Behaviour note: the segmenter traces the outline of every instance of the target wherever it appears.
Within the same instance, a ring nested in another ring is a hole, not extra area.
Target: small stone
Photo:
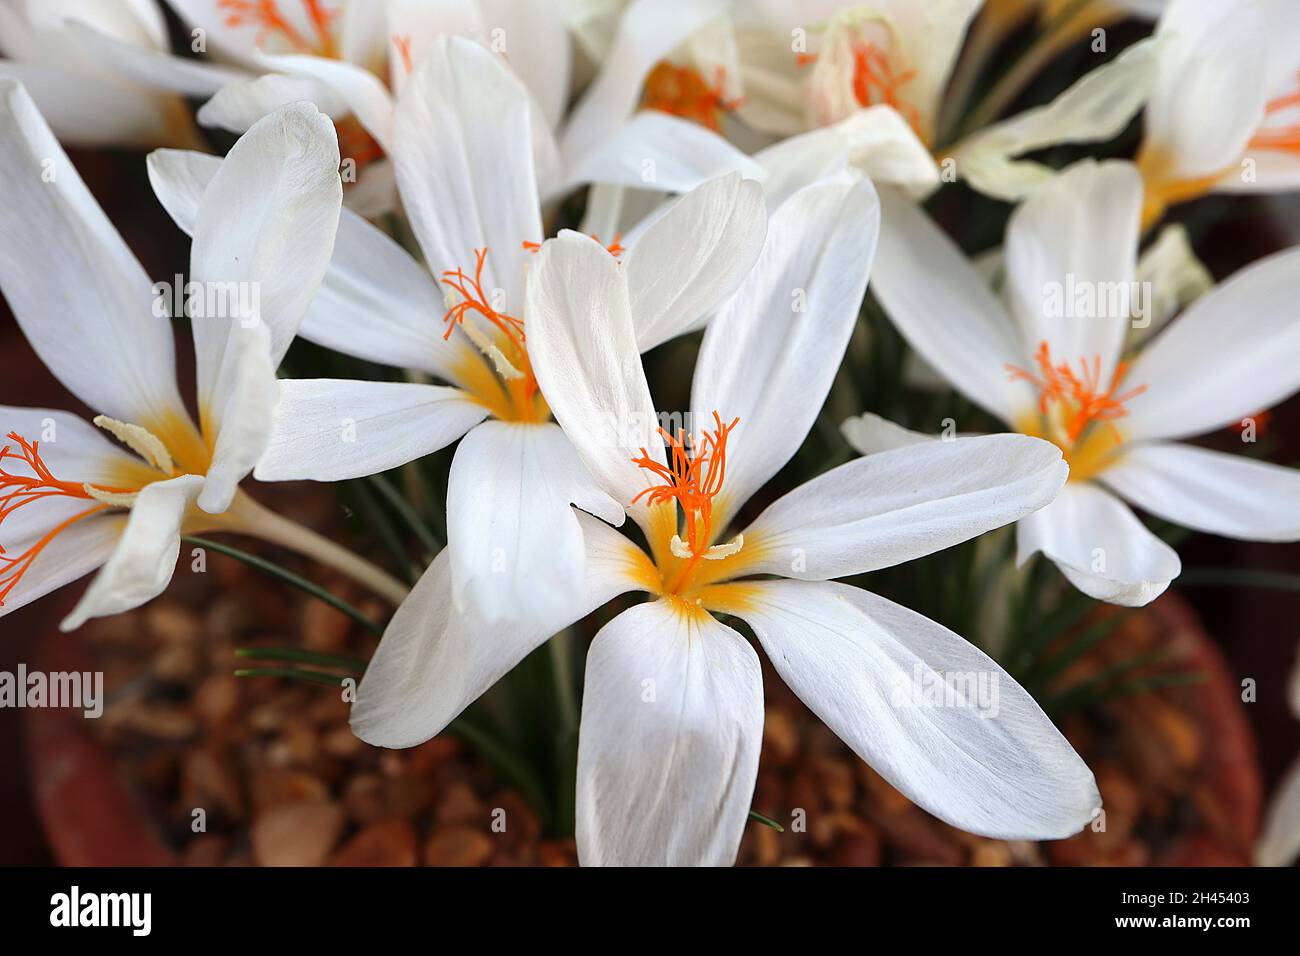
[[[387,803],[384,792],[385,780],[374,774],[364,774],[349,779],[344,789],[343,803],[351,819],[364,825],[376,821],[387,813]]]
[[[412,867],[417,864],[418,852],[418,839],[414,828],[408,821],[388,819],[376,822],[365,828],[333,854],[329,862],[331,866],[366,867]]]
[[[176,741],[184,740],[193,736],[197,730],[197,722],[193,713],[186,707],[178,705],[143,703],[131,711],[129,724],[132,729],[145,736],[163,740]]]
[[[301,618],[301,632],[304,645],[311,650],[330,652],[342,648],[351,630],[352,622],[348,617],[338,610],[316,599],[308,598],[302,603]]]
[[[203,808],[210,813],[217,813],[236,820],[243,817],[243,806],[238,779],[232,766],[214,751],[208,748],[190,749],[183,759],[181,798],[187,809]]]
[[[341,808],[333,803],[309,802],[279,806],[263,813],[254,822],[251,833],[254,858],[260,866],[294,866],[309,867],[322,865],[344,827],[345,816]]]
[[[793,762],[799,751],[799,740],[798,731],[788,711],[775,707],[770,707],[766,710],[763,731],[763,746],[762,765],[785,766]]]
[[[195,643],[203,633],[203,626],[199,616],[179,605],[155,602],[143,608],[146,627],[153,636],[165,643]]]
[[[830,858],[832,865],[846,867],[872,867],[879,866],[881,861],[881,849],[879,837],[871,830],[865,829],[860,832],[845,834],[837,839],[831,851]]]
[[[577,865],[576,845],[572,839],[568,840],[560,840],[542,841],[538,846],[538,858],[542,866],[549,867],[572,867]]]
[[[194,676],[198,668],[199,659],[197,651],[193,645],[178,643],[167,643],[155,654],[152,664],[152,671],[159,680],[170,683],[186,683]]]
[[[454,866],[458,867],[479,866],[486,862],[492,854],[493,839],[481,830],[466,826],[450,826],[435,830],[426,843],[424,854],[426,864],[430,866]]]
[[[206,678],[197,688],[194,698],[194,708],[201,722],[208,727],[214,727],[226,724],[233,720],[238,713],[240,700],[239,678],[225,674],[217,674]]]
[[[836,809],[846,809],[852,804],[855,794],[855,784],[853,771],[848,762],[830,757],[819,757],[814,759],[813,766],[821,785],[823,797],[829,806]]]
[[[303,771],[290,769],[273,769],[252,775],[252,792],[254,805],[262,811],[280,806],[311,802],[322,802],[328,798],[328,788],[321,780]]]
[[[1014,862],[1011,849],[1006,843],[989,840],[982,840],[971,849],[971,865],[977,867],[1010,867]]]
[[[222,865],[229,848],[229,840],[221,835],[213,834],[200,834],[186,846],[182,854],[182,865],[192,867],[212,867]]]
[[[484,806],[470,786],[462,781],[450,783],[436,804],[435,819],[440,825],[461,824],[472,824],[485,825],[488,821],[488,815]]]
[[[323,741],[323,749],[331,755],[343,759],[348,759],[357,755],[365,748],[365,744],[354,734],[349,726],[341,725],[326,732]]]

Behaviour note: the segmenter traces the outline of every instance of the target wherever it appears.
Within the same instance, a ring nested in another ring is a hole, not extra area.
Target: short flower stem
[[[229,530],[252,536],[294,551],[341,572],[396,606],[409,594],[409,588],[387,572],[327,538],[274,512],[241,492],[228,511],[213,524],[213,530]]]

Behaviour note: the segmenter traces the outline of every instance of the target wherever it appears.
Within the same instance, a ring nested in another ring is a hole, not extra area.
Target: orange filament
[[[321,0],[302,0],[305,11],[318,37],[317,43],[311,42],[279,11],[276,0],[218,0],[217,8],[227,12],[226,25],[234,27],[254,25],[260,28],[255,42],[260,46],[270,34],[279,34],[293,47],[300,52],[334,58],[338,56],[330,21],[337,16],[337,11],[326,10]]]
[[[606,250],[615,258],[619,258],[627,250],[621,243],[621,234],[616,234],[613,243],[605,246]],[[528,241],[524,241],[522,244],[523,249],[530,252],[538,252],[541,247],[540,243]],[[592,235],[591,238],[598,242],[601,241],[597,235]]]
[[[58,524],[18,556],[9,556],[0,545],[0,607],[4,606],[5,599],[32,566],[39,555],[59,534],[76,522],[91,515],[107,510],[110,506],[101,504],[71,516]]]
[[[896,74],[886,52],[873,43],[860,41],[852,45],[853,64],[852,89],[854,98],[863,109],[876,105],[887,105],[899,113],[919,134],[921,125],[919,111],[905,103],[900,94],[901,88],[916,78],[917,70],[910,68]],[[805,53],[796,55],[797,65],[803,66],[816,62],[818,55]]]
[[[450,307],[444,316],[444,321],[447,325],[443,340],[449,339],[457,325],[463,324],[467,313],[475,312],[491,324],[504,339],[505,344],[510,351],[508,357],[523,376],[522,397],[524,403],[531,403],[538,391],[538,384],[532,371],[527,352],[523,321],[493,308],[482,285],[482,275],[488,252],[487,247],[474,250],[476,261],[475,273],[472,278],[459,267],[442,273],[442,283],[460,295],[462,301]]]
[[[1288,126],[1259,130],[1248,146],[1249,150],[1272,150],[1290,152],[1300,156],[1300,121]],[[1297,89],[1268,103],[1266,109],[1266,114],[1271,115],[1290,109],[1300,108],[1300,86]],[[1296,79],[1300,82],[1300,74]]]
[[[400,56],[405,71],[409,76],[413,71],[413,62],[411,48],[412,42],[412,38],[410,34],[400,35],[394,33],[392,40]]]
[[[855,99],[865,108],[873,105],[882,104],[892,107],[915,128],[919,128],[920,123],[918,111],[904,104],[899,94],[900,89],[916,77],[916,69],[907,69],[896,75],[885,52],[871,43],[858,43],[853,46],[854,68],[852,87]]]
[[[734,110],[742,104],[742,100],[727,100],[724,95],[725,70],[717,68],[715,82],[712,86],[693,68],[679,67],[665,60],[656,64],[645,81],[645,90],[642,104],[643,108],[672,114],[695,122],[715,132],[721,131],[721,113]]]
[[[46,498],[59,497],[96,501],[83,484],[57,479],[40,455],[39,442],[31,441],[12,431],[7,437],[19,446],[16,452],[10,444],[0,448],[0,525],[11,515],[23,507]],[[91,513],[105,510],[108,506],[97,503],[93,507],[63,521],[20,555],[10,557],[0,545],[0,607],[4,602],[4,597],[14,588],[42,550],[66,527]],[[23,475],[8,472],[3,463],[7,460],[22,462],[33,474]],[[122,494],[133,492],[128,488],[100,488],[105,492]]]
[[[463,321],[466,312],[472,311],[481,315],[505,335],[512,345],[523,352],[525,339],[522,320],[495,310],[489,303],[481,282],[488,251],[487,247],[474,250],[476,261],[475,275],[472,279],[460,268],[443,272],[442,282],[462,296],[462,302],[450,308],[444,316],[447,327],[443,339],[449,339],[455,326]]]
[[[1117,443],[1123,440],[1113,422],[1128,415],[1125,403],[1147,391],[1144,384],[1121,394],[1116,394],[1129,366],[1122,362],[1117,365],[1109,387],[1102,391],[1100,384],[1101,356],[1095,355],[1091,364],[1085,359],[1080,359],[1077,374],[1066,361],[1053,366],[1048,343],[1043,340],[1035,356],[1039,369],[1039,377],[1008,363],[1006,367],[1012,381],[1027,381],[1040,390],[1039,411],[1046,417],[1055,403],[1063,414],[1062,422],[1067,442],[1072,446],[1093,423],[1103,423]]]
[[[683,440],[661,428],[657,429],[669,447],[671,461],[666,465],[658,462],[642,447],[640,456],[632,459],[633,463],[661,479],[664,483],[647,487],[632,500],[633,505],[644,496],[652,507],[675,500],[681,507],[686,519],[687,542],[692,558],[678,581],[685,580],[713,541],[712,514],[713,503],[724,483],[728,437],[739,421],[738,417],[725,425],[715,410],[713,416],[716,428],[712,431],[704,431],[693,458],[688,455]]]

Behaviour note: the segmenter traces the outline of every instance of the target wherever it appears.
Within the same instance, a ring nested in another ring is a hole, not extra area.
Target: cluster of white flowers
[[[1300,249],[1280,252],[1213,286],[1179,226],[1156,232],[1169,208],[1208,193],[1300,189],[1300,5],[1291,0],[805,0],[460,0],[166,0],[192,49],[173,52],[161,10],[146,0],[0,0],[0,289],[40,359],[97,417],[0,405],[0,614],[100,569],[64,626],[137,607],[166,589],[185,533],[233,531],[291,546],[345,571],[399,605],[359,688],[351,726],[368,743],[403,748],[429,739],[544,641],[628,591],[649,596],[602,626],[588,652],[577,758],[576,835],[584,864],[728,864],[735,859],[756,778],[764,715],[759,655],[725,619],[745,621],[782,679],[864,760],[910,799],[954,826],[997,838],[1059,839],[1088,826],[1102,805],[1092,774],[1031,696],[982,651],[928,617],[838,580],[912,561],[1015,522],[1020,563],[1041,551],[1087,596],[1132,607],[1152,601],[1180,574],[1180,559],[1125,504],[1189,528],[1256,541],[1300,540],[1300,471],[1180,442],[1253,416],[1300,390]],[[386,472],[457,442],[446,482],[447,544],[411,590],[343,548],[257,504],[243,479],[338,481]],[[859,455],[774,498],[759,492],[795,457],[817,420],[859,321],[869,281],[876,300],[928,370],[1013,432],[926,436],[864,412],[842,426]],[[157,290],[68,162],[60,145],[145,145],[154,193],[192,244],[190,281],[241,304],[191,313],[198,385],[195,417],[177,391],[171,322],[151,306]],[[1008,117],[1030,74],[1012,69],[976,108],[967,108],[989,52],[1022,26],[1041,38],[1024,62],[1041,66],[1072,43],[1104,52],[1107,28],[1130,17],[1157,18],[1151,35],[1106,58],[1048,103]],[[920,204],[953,181],[1016,207],[993,263],[971,261]],[[657,409],[640,356],[654,347],[703,328],[687,410]],[[276,378],[280,361],[296,337],[406,374],[381,381]],[[1111,143],[1140,115],[1145,133],[1134,160],[1084,160],[1059,171],[1027,157],[1051,145]],[[195,121],[241,135],[224,158],[206,153]],[[995,707],[966,706],[962,674],[994,688]],[[582,198],[580,232],[550,228]],[[685,411],[686,429],[658,429],[662,411]],[[1275,858],[1296,835],[1271,835]]]

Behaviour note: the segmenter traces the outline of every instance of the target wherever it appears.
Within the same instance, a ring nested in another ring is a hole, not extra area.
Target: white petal
[[[346,207],[341,213],[331,262],[301,324],[300,336],[327,348],[380,364],[424,371],[451,382],[459,381],[466,364],[481,361],[461,335],[444,341],[440,319],[446,308],[443,298],[427,271],[391,237]],[[154,150],[148,157],[149,179],[161,203],[182,230],[192,235],[199,202],[221,163],[221,158],[191,151]]]
[[[40,456],[56,479],[78,483],[110,485],[119,480],[122,467],[143,463],[108,437],[106,432],[77,415],[59,410],[0,405],[0,446],[7,446],[16,451],[15,443],[6,436],[14,432],[29,441],[38,443]],[[10,521],[23,512],[17,512],[0,527],[8,530]],[[16,466],[0,464],[4,470],[14,471]]]
[[[872,265],[879,225],[879,203],[869,180],[855,184],[828,182],[811,185],[792,197],[772,217],[762,255],[742,286],[710,323],[697,361],[692,386],[692,431],[708,427],[716,410],[724,423],[740,418],[727,449],[726,487],[714,505],[715,528],[721,530],[739,507],[789,460],[808,434],[836,374],[859,311]]]
[[[439,37],[402,91],[396,114],[393,156],[401,196],[430,269],[435,275],[460,267],[473,272],[474,249],[489,248],[483,288],[504,294],[498,310],[519,317],[527,253],[521,244],[542,240],[537,184],[531,158],[531,130],[528,91],[492,54],[475,43],[456,37]]]
[[[1064,172],[1020,206],[1008,225],[1005,249],[1008,302],[1021,327],[1024,340],[1031,351],[1046,340],[1054,363],[1068,362],[1074,369],[1082,359],[1091,364],[1100,357],[1100,383],[1109,384],[1131,321],[1143,192],[1142,178],[1129,163],[1083,161]],[[1095,308],[1079,315],[1072,289],[1092,290]]]
[[[583,535],[572,504],[617,525],[623,522],[623,507],[597,487],[562,430],[554,424],[535,425],[489,421],[470,430],[456,450],[448,480],[448,546],[452,556],[453,593],[460,608],[472,602],[487,622],[538,616],[548,619],[578,601],[583,585]]]
[[[1259,4],[1221,4],[1211,0],[1171,3],[1157,26],[1156,35],[1162,42],[1155,88],[1145,115],[1146,142],[1170,164],[1165,172],[1170,178],[1191,180],[1218,174],[1237,163],[1263,116],[1267,97],[1268,57],[1246,52],[1267,50],[1268,27]]]
[[[1006,364],[1025,365],[1026,357],[1013,321],[973,264],[912,200],[896,189],[882,188],[880,193],[883,216],[880,240],[873,272],[872,289],[896,327],[922,357],[941,372],[966,397],[1003,421],[1011,422],[1032,405],[1032,397],[1024,387],[1009,381]]]
[[[397,212],[399,200],[395,167],[390,159],[380,158],[367,163],[358,173],[355,181],[350,188],[345,190],[344,201],[345,208],[366,219],[379,220],[388,214]]]
[[[205,482],[196,504],[210,514],[224,514],[234,498],[239,482],[251,472],[265,451],[270,435],[272,418],[278,397],[276,373],[267,326],[259,324],[248,328],[235,327],[225,345],[222,362],[212,393],[211,419],[219,423]]]
[[[711,181],[682,197],[641,235],[624,260],[633,321],[636,327],[637,346],[642,352],[700,326],[710,310],[735,291],[756,262],[765,241],[766,221],[762,191],[758,184],[734,174]]]
[[[570,170],[566,182],[568,188],[590,182],[622,185],[642,189],[655,189],[671,192],[686,192],[715,177],[734,170],[748,178],[760,179],[765,175],[761,166],[721,136],[696,123],[658,111],[645,110],[636,114],[612,130]]]
[[[1147,392],[1132,401],[1122,427],[1127,437],[1148,439],[1186,437],[1222,427],[1277,404],[1300,388],[1300,324],[1294,320],[1295,303],[1300,299],[1300,249],[1291,249],[1258,261],[1196,301],[1182,316],[1176,319],[1141,353],[1126,377],[1126,384],[1147,386]]]
[[[193,150],[169,149],[157,149],[147,156],[147,169],[151,186],[160,203],[179,228],[192,238],[201,198],[222,164],[222,158]]]
[[[183,102],[171,94],[154,93],[103,74],[93,74],[60,66],[0,59],[0,80],[12,80],[22,83],[61,142],[77,147],[100,148],[127,145],[146,147],[191,142],[196,134]]]
[[[190,97],[209,97],[227,84],[241,80],[245,74],[220,65],[195,59],[175,56],[161,50],[150,49],[107,34],[75,19],[63,25],[69,35],[97,64],[146,87],[175,92]]]
[[[121,613],[139,606],[160,594],[171,580],[179,553],[181,525],[188,507],[202,488],[205,479],[193,474],[148,484],[135,499],[128,520],[115,549],[74,609],[59,626],[64,631],[74,630],[91,618]]]
[[[6,170],[0,190],[0,233],[6,238],[0,250],[0,287],[28,341],[47,367],[79,398],[96,412],[140,424],[157,424],[184,410],[174,380],[173,334],[170,322],[153,314],[149,278],[97,204],[21,86],[0,79],[0,168]]]
[[[504,44],[503,54],[511,67],[537,99],[548,125],[553,129],[560,123],[570,91],[570,44],[566,22],[570,12],[561,4],[538,3],[533,0],[479,0],[483,11],[483,27],[487,38],[501,37]]]
[[[1293,153],[1271,150],[1249,150],[1239,166],[1233,167],[1229,174],[1215,184],[1215,191],[1232,194],[1246,194],[1300,191],[1300,157]],[[1245,174],[1248,169],[1252,173],[1249,177]]]
[[[254,66],[253,57],[262,28],[256,19],[248,19],[232,24],[223,0],[166,0],[183,22],[191,27],[203,29],[210,53],[250,68]],[[304,5],[297,3],[278,4],[278,12],[305,36],[314,36],[304,14]],[[279,36],[269,37],[263,39],[279,41]]]
[[[344,117],[350,111],[346,102],[333,88],[309,77],[274,73],[230,84],[222,88],[198,110],[196,117],[203,126],[223,129],[236,133],[243,133],[251,129],[256,123],[278,110],[295,103],[307,101],[334,120]]]
[[[573,168],[623,123],[636,107],[644,80],[656,62],[665,57],[698,29],[726,12],[728,4],[723,0],[633,0],[622,15],[612,47],[597,76],[572,112],[561,142],[566,167]]]
[[[455,384],[463,380],[465,370],[482,360],[464,336],[456,333],[449,340],[443,337],[446,306],[439,288],[420,264],[395,241],[353,211],[342,210],[333,255],[318,292],[309,307],[299,332],[304,338],[337,351],[381,364],[423,371]]]
[[[286,107],[260,121],[233,146],[199,202],[191,256],[191,278],[205,289],[236,289],[242,306],[254,295],[252,316],[225,314],[193,319],[200,409],[205,432],[213,436],[221,424],[216,415],[227,398],[218,392],[219,384],[236,380],[224,370],[230,337],[245,326],[265,324],[269,333],[271,366],[278,366],[326,269],[332,251],[342,198],[337,141],[332,123],[308,103]]]
[[[1126,606],[1143,606],[1161,594],[1181,571],[1178,554],[1146,528],[1127,506],[1108,492],[1090,483],[1068,483],[1053,503],[1018,523],[1018,563],[1022,563],[1037,550],[1053,561],[1076,588],[1099,600]]]
[[[581,234],[565,231],[542,246],[528,282],[527,331],[530,360],[546,400],[597,484],[632,512],[631,501],[647,487],[646,473],[631,462],[643,446],[656,460],[663,461],[663,443],[655,430],[658,423],[639,356],[630,309],[626,279],[616,260],[599,243]]]
[[[1077,833],[1102,805],[1092,773],[1032,698],[988,656],[946,628],[909,609],[859,589],[838,583],[757,582],[746,586],[744,601],[733,610],[751,625],[777,671],[803,701],[864,760],[909,799],[955,827],[998,839],[1056,839]]]
[[[489,625],[472,611],[457,612],[451,594],[450,553],[444,548],[393,616],[360,685],[350,724],[358,737],[376,746],[409,748],[437,734],[457,715],[552,634],[578,620],[616,595],[640,586],[628,568],[647,561],[630,541],[598,520],[580,515],[586,544],[586,587],[582,601],[557,618]]]
[[[455,441],[486,417],[488,409],[470,400],[460,389],[412,383],[318,379],[310,380],[281,380],[268,446],[254,473],[260,481],[308,480],[337,481],[380,473],[431,453]]]
[[[740,635],[699,608],[662,600],[628,609],[599,631],[588,652],[578,752],[576,833],[580,863],[586,866],[725,866],[733,864],[744,829],[756,777],[763,722],[762,680],[757,654]]]
[[[808,580],[824,580],[886,568],[939,551],[1019,519],[1050,503],[1065,483],[1068,469],[1054,444],[1020,435],[1007,434],[928,442],[880,452],[845,463],[796,488],[769,506],[744,532],[745,546],[740,558],[745,574],[772,573]]]
[[[872,413],[864,413],[859,416],[845,420],[841,425],[841,431],[849,445],[861,455],[867,455],[936,440],[937,436],[927,435],[907,429]]]
[[[1149,40],[1136,43],[1111,61],[1088,72],[1048,105],[1034,108],[981,131],[958,144],[952,155],[963,178],[982,193],[1011,202],[1019,201],[1052,180],[1056,173],[1049,166],[1017,157],[1055,144],[1105,142],[1113,139],[1121,133],[1148,98],[1154,85],[1159,45]]]
[[[1262,834],[1255,849],[1255,863],[1259,866],[1291,866],[1300,855],[1300,760],[1296,760],[1276,787],[1266,812]]]
[[[1185,229],[1181,224],[1171,224],[1163,228],[1157,238],[1143,251],[1138,263],[1137,280],[1150,290],[1150,294],[1142,297],[1146,312],[1135,320],[1125,346],[1126,351],[1149,339],[1192,302],[1213,288],[1215,279],[1198,258]]]
[[[13,588],[5,596],[0,611],[2,617],[80,578],[104,564],[116,548],[126,523],[126,515],[118,511],[97,510],[92,514],[88,502],[65,499],[57,505],[53,503],[39,515],[25,515],[25,528],[10,527],[24,511],[9,518],[0,534],[0,542],[10,557],[18,557],[54,529],[68,522],[41,551]],[[77,513],[85,516],[74,521]]]
[[[1196,530],[1247,540],[1294,541],[1300,538],[1300,470],[1181,444],[1155,444],[1133,447],[1100,475],[1100,480],[1131,503],[1152,514]]]
[[[256,59],[268,69],[314,80],[332,90],[386,153],[391,151],[392,144],[394,103],[386,87],[370,70],[348,62],[319,56],[299,55],[272,56],[261,54]]]

